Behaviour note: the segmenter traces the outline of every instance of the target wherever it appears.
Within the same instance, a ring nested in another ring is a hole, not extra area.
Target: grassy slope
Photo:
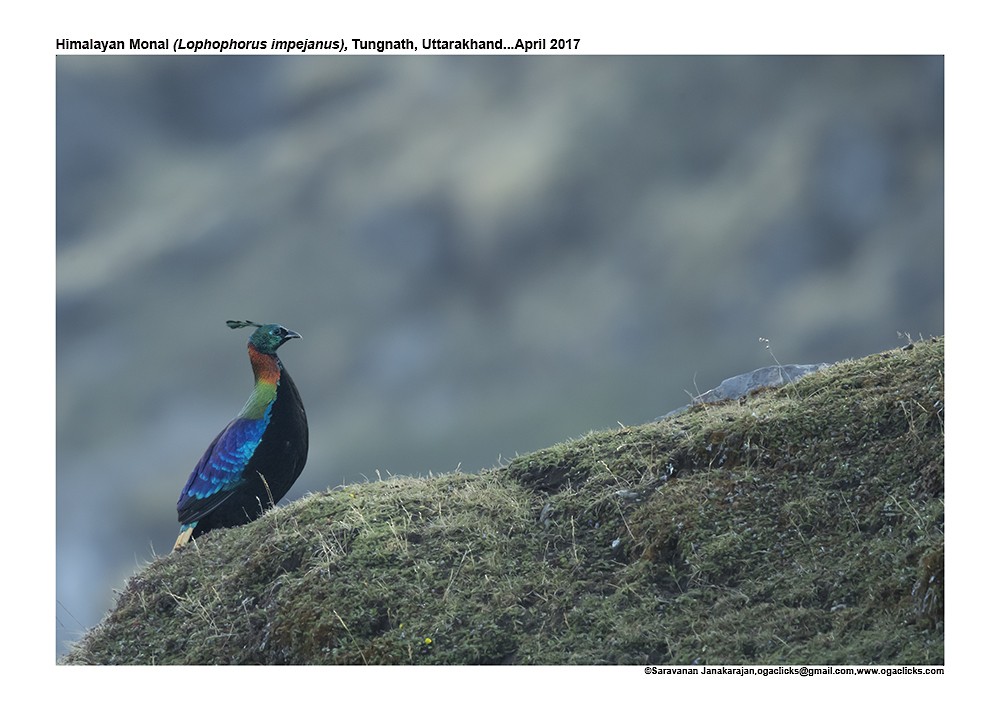
[[[515,459],[502,468],[422,478],[400,477],[323,492],[271,512],[256,523],[203,537],[197,546],[156,560],[129,581],[114,611],[67,654],[65,663],[439,663],[734,664],[943,663],[944,339],[854,361],[841,363],[780,390],[758,393],[742,403],[706,406],[659,423],[599,432]]]

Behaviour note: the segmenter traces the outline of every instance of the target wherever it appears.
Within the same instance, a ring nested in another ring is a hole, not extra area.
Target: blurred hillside
[[[143,560],[168,551],[177,531],[174,504],[191,468],[212,437],[240,409],[252,383],[243,334],[224,327],[229,317],[282,323],[305,336],[280,352],[303,394],[314,440],[309,463],[289,497],[387,474],[476,469],[596,429],[648,421],[734,374],[775,362],[813,363],[863,355],[898,344],[897,333],[940,334],[943,328],[943,62],[942,58],[400,57],[61,57],[57,66],[57,653],[112,606],[112,592]]]

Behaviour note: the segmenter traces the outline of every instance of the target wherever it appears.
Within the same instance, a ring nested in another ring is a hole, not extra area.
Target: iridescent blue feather
[[[229,423],[210,445],[195,467],[182,491],[177,507],[180,523],[190,523],[210,512],[244,481],[242,475],[260,442],[268,425],[273,404],[267,408],[263,418],[253,419],[238,417]]]

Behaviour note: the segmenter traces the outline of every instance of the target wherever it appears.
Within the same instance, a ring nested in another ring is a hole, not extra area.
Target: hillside
[[[241,528],[215,532],[184,551],[158,558],[128,581],[114,610],[65,656],[66,664],[286,663],[415,664],[939,664],[944,662],[944,338],[937,338],[859,360],[840,362],[783,388],[759,392],[739,402],[704,406],[656,423],[591,433],[477,473],[391,478],[310,495]]]

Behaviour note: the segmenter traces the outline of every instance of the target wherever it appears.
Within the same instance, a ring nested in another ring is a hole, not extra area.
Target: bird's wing
[[[179,523],[185,524],[197,521],[219,506],[243,481],[242,475],[260,442],[269,419],[269,414],[263,418],[253,419],[238,417],[229,423],[211,443],[195,467],[181,493],[177,506]]]

